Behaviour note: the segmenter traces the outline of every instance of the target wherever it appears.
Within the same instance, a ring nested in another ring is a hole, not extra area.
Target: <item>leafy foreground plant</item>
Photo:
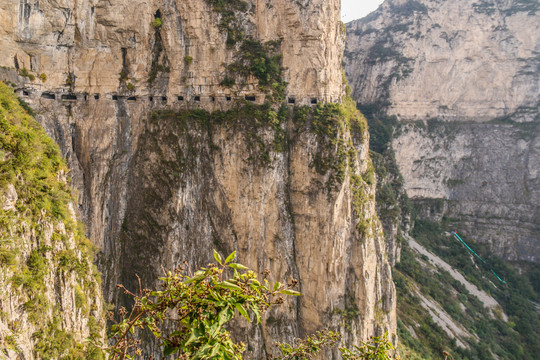
[[[331,347],[342,338],[340,334],[329,330],[325,330],[308,337],[304,340],[297,339],[296,344],[294,347],[286,343],[278,343],[282,355],[275,360],[297,360],[312,359],[317,352],[324,348]],[[401,359],[397,355],[393,357],[390,354],[394,348],[392,344],[387,340],[387,332],[384,336],[372,337],[368,342],[364,342],[359,346],[353,346],[353,350],[343,347],[338,348],[344,360],[367,360],[371,359],[378,360],[382,360]]]
[[[387,360],[391,360],[390,352],[394,349],[393,345],[388,341],[387,337],[387,333],[382,336],[370,337],[370,340],[367,342],[363,342],[361,346],[353,346],[353,350],[345,348],[341,348],[339,349],[342,354],[344,360],[361,360],[368,359]],[[399,356],[395,356],[394,359],[399,359]]]
[[[231,262],[235,259],[236,252],[232,253],[223,261],[220,255],[214,250],[214,258],[218,264],[210,264],[192,274],[186,263],[161,279],[164,291],[140,290],[141,295],[134,294],[122,285],[117,285],[132,297],[135,303],[130,313],[123,307],[118,311],[122,320],[111,327],[111,346],[104,349],[111,359],[132,359],[141,354],[139,334],[138,330],[149,329],[160,342],[165,356],[178,353],[177,359],[182,360],[210,359],[241,360],[246,347],[244,343],[234,343],[225,325],[234,318],[236,312],[248,320],[252,314],[256,322],[260,323],[262,314],[273,305],[284,303],[283,295],[301,295],[292,289],[298,282],[293,279],[287,284],[276,282],[271,286],[266,278],[270,273],[265,271],[265,277],[261,283],[254,272],[240,264]],[[295,347],[285,343],[277,344],[282,354],[273,360],[293,360],[310,359],[322,349],[333,346],[340,338],[340,334],[327,329],[303,340],[297,340]],[[381,343],[364,351],[365,344],[352,351],[344,348],[340,349],[345,359],[391,359],[387,357],[364,357],[365,354],[382,354],[393,347],[385,338],[373,338]],[[172,324],[170,334],[163,329],[163,323]],[[223,279],[226,271],[232,271],[232,278]]]

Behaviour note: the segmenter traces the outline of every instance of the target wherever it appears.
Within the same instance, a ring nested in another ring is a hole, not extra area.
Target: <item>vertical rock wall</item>
[[[281,125],[284,137],[281,151],[274,151],[276,130],[262,124],[261,113],[252,108],[253,114],[236,115],[220,124],[212,114],[202,123],[188,114],[159,114],[145,122],[145,132],[140,138],[130,166],[126,214],[122,228],[122,252],[121,278],[123,282],[132,281],[133,272],[143,274],[143,282],[151,282],[160,271],[161,264],[168,268],[186,259],[192,264],[209,263],[213,247],[225,254],[237,249],[240,261],[260,273],[269,268],[274,279],[298,279],[303,296],[299,299],[290,299],[266,317],[263,328],[248,328],[241,332],[241,337],[250,344],[249,358],[263,358],[272,351],[274,341],[308,334],[325,327],[340,328],[348,342],[356,342],[372,333],[394,328],[394,292],[389,265],[385,255],[382,231],[374,209],[374,187],[366,185],[362,190],[351,184],[348,175],[335,191],[327,191],[325,184],[331,174],[320,175],[311,164],[323,144],[309,129],[310,124],[301,126],[293,122],[286,108]],[[368,200],[359,219],[354,209],[354,190],[364,191]],[[357,144],[360,156],[357,171],[364,174],[367,162],[367,143]],[[357,225],[360,220],[370,224],[366,233],[359,232]]]
[[[47,81],[18,77],[19,92],[38,112],[37,118],[57,142],[68,159],[74,184],[80,192],[79,211],[83,214],[90,236],[100,248],[99,266],[104,276],[104,291],[107,301],[118,301],[115,285],[119,282],[134,288],[134,274],[140,275],[146,286],[153,286],[162,266],[169,269],[186,259],[194,267],[210,262],[213,247],[223,253],[238,250],[239,261],[259,272],[270,269],[274,279],[297,278],[303,297],[290,300],[267,316],[262,327],[240,323],[239,338],[249,343],[247,358],[260,359],[274,351],[273,341],[289,341],[325,327],[340,329],[347,343],[357,343],[370,335],[388,330],[395,335],[395,292],[374,202],[374,182],[369,180],[368,136],[365,128],[355,130],[342,110],[322,121],[328,121],[326,138],[314,130],[313,116],[298,116],[291,106],[341,100],[343,89],[341,70],[343,30],[339,22],[339,1],[247,1],[244,11],[234,11],[234,23],[204,0],[183,1],[117,2],[110,4],[102,1],[71,3],[21,1],[19,8],[5,4],[0,17],[8,20],[3,28],[1,64],[38,75],[47,74]],[[231,32],[263,44],[274,42],[282,56],[282,78],[288,83],[284,95],[289,107],[245,105],[236,101],[253,96],[259,104],[270,95],[273,84],[264,87],[255,76],[237,76],[234,86],[221,85],[228,74],[227,66],[237,62],[241,45],[227,45],[229,36],[223,27],[240,26]],[[196,108],[210,110],[234,108],[229,112],[208,113]],[[8,13],[19,13],[16,25]],[[350,144],[346,153],[339,152],[344,143]],[[325,159],[341,166],[330,169]],[[148,353],[156,351],[153,344],[147,344]],[[337,353],[327,353],[325,358],[337,358]],[[148,82],[153,70],[157,70],[153,82]],[[4,69],[5,78],[14,72]]]
[[[265,97],[254,77],[239,80],[233,87],[219,86],[226,74],[225,67],[236,59],[238,48],[227,43],[226,24],[237,26],[242,35],[263,42],[278,41],[283,55],[284,80],[288,82],[288,94],[300,101],[309,101],[314,98],[320,101],[337,100],[341,97],[341,63],[344,29],[339,23],[340,1],[305,0],[294,2],[270,1],[232,1],[231,4],[245,4],[244,11],[227,12],[211,6],[211,1],[200,0],[184,1],[122,1],[113,3],[96,0],[78,2],[21,0],[0,5],[1,33],[0,45],[2,52],[0,59],[0,66],[24,68],[37,75],[44,74],[48,77],[44,83],[38,80],[28,85],[38,90],[66,91],[70,89],[78,93],[109,95],[118,93],[131,96],[155,95],[168,97],[171,102],[176,96],[185,96],[187,100],[196,95],[202,97],[203,102],[212,96],[224,101],[225,96],[235,97],[249,95]],[[154,70],[157,79],[149,84],[148,79]],[[213,108],[219,104],[207,102],[204,107]],[[161,18],[161,26],[155,27],[154,19]]]
[[[477,241],[489,243],[498,254],[513,260],[519,259],[538,262],[540,258],[539,232],[540,216],[539,144],[540,58],[540,9],[537,1],[420,1],[390,0],[383,3],[379,9],[365,18],[348,24],[348,37],[345,55],[345,68],[357,101],[363,106],[373,105],[384,109],[387,116],[396,116],[399,121],[392,144],[408,195],[420,206],[422,215],[439,220],[443,218],[462,226],[461,230]]]

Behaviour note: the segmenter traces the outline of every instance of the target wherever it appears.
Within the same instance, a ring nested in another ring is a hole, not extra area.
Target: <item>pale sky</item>
[[[361,18],[367,15],[371,12],[377,9],[379,5],[384,1],[382,0],[341,0],[342,14],[341,20],[345,23],[349,22],[353,20]]]

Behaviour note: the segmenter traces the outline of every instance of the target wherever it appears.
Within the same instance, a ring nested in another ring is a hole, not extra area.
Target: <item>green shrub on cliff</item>
[[[162,25],[162,19],[158,17],[153,20],[152,25],[155,29],[159,29]]]
[[[25,317],[31,325],[26,324],[24,329],[33,329],[32,338],[34,342],[23,347],[32,348],[34,357],[41,359],[76,358],[100,359],[100,352],[76,339],[76,335],[64,328],[64,303],[50,295],[59,291],[60,283],[70,284],[70,279],[76,279],[80,298],[75,305],[83,311],[83,316],[96,326],[89,330],[93,336],[100,336],[99,314],[94,310],[91,315],[85,309],[96,306],[94,295],[99,285],[99,274],[92,264],[93,252],[92,245],[84,236],[81,224],[75,220],[68,207],[73,199],[66,176],[67,168],[61,156],[59,148],[32,117],[24,104],[16,97],[11,88],[0,82],[0,204],[2,208],[0,212],[0,267],[3,275],[0,281],[3,291],[0,295],[0,302],[7,301],[5,296],[9,294],[9,301],[20,304],[25,313],[21,315],[0,312],[0,322],[6,324],[0,332],[0,348],[4,337],[12,339],[9,349],[20,353],[18,334]],[[63,253],[71,253],[79,266],[70,268],[63,266]],[[92,302],[85,298],[87,293],[92,296]]]
[[[269,272],[265,272],[265,278],[259,281],[256,274],[240,264],[234,262],[236,252],[231,253],[225,260],[214,250],[215,263],[192,273],[187,263],[179,267],[162,278],[161,290],[140,289],[140,294],[134,294],[123,286],[117,285],[127,294],[132,297],[135,303],[129,314],[125,308],[119,309],[120,321],[111,327],[112,345],[106,348],[110,360],[123,359],[132,359],[143,354],[140,348],[140,330],[147,329],[158,339],[163,350],[163,356],[175,355],[176,359],[187,360],[206,359],[241,360],[246,347],[244,343],[234,343],[226,326],[235,316],[242,316],[248,321],[261,322],[261,318],[266,310],[273,306],[285,302],[281,295],[301,295],[292,289],[298,282],[292,279],[287,285],[277,282],[271,285],[266,278]],[[273,360],[293,360],[310,359],[325,348],[334,346],[341,336],[336,332],[325,330],[301,340],[297,340],[295,344],[276,343],[281,354]],[[369,342],[354,347],[354,349],[340,348],[343,358],[349,360],[376,359],[391,360],[389,353],[393,348],[385,336],[371,338]],[[175,324],[170,331],[163,330],[162,324],[171,322]]]
[[[67,220],[67,204],[70,197],[69,189],[66,183],[58,180],[59,174],[66,173],[67,169],[62,159],[57,145],[50,139],[39,125],[23,108],[13,93],[12,89],[0,82],[0,153],[2,157],[0,161],[0,189],[5,189],[9,183],[13,184],[21,201],[16,204],[18,210],[22,212],[29,211],[36,217],[44,211],[55,219],[62,220]]]
[[[129,316],[125,317],[127,313],[123,308],[118,312],[123,318],[119,323],[112,326],[113,346],[108,349],[111,359],[120,359],[128,352],[139,353],[138,341],[133,330],[148,328],[161,343],[164,356],[179,353],[181,359],[203,359],[208,358],[231,359],[241,359],[241,355],[245,350],[245,344],[233,342],[225,325],[238,313],[249,321],[251,315],[258,324],[261,320],[261,314],[272,305],[282,303],[284,299],[279,295],[300,295],[291,289],[297,282],[293,280],[290,284],[275,283],[272,287],[265,278],[261,283],[252,271],[240,273],[247,267],[233,262],[235,255],[235,251],[223,261],[220,255],[214,251],[216,263],[192,273],[188,266],[180,266],[173,272],[169,272],[166,277],[161,278],[163,291],[144,290],[140,295],[134,294],[121,285],[125,292],[133,297],[135,304]],[[169,334],[162,330],[162,324],[168,320],[178,323]]]

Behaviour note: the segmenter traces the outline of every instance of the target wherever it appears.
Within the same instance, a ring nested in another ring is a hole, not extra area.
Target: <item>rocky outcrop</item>
[[[23,0],[0,5],[0,17],[2,24],[0,46],[3,50],[0,59],[0,66],[23,68],[38,76],[31,86],[40,90],[72,90],[77,93],[99,94],[103,97],[118,93],[130,96],[167,96],[169,101],[182,95],[187,101],[198,95],[206,108],[218,107],[222,100],[226,105],[226,97],[257,96],[261,102],[266,94],[260,90],[257,76],[242,76],[238,66],[231,75],[225,66],[238,60],[238,52],[243,38],[254,39],[262,43],[275,42],[279,44],[284,69],[283,80],[288,83],[287,94],[300,102],[336,100],[342,95],[340,68],[344,30],[338,23],[340,7],[338,1],[327,2],[322,0],[290,2],[256,0],[245,2],[237,0],[214,6],[213,0],[173,1],[125,1],[112,4],[97,0],[80,2]],[[229,77],[235,78],[236,84],[219,85]],[[46,82],[39,80],[40,74],[46,74]]]
[[[516,114],[516,122],[532,121],[537,115],[540,78],[537,68],[539,63],[538,16],[538,3],[534,1],[480,1],[476,3],[465,1],[439,1],[392,0],[384,2],[378,10],[367,17],[349,24],[345,63],[355,99],[362,103],[373,103],[385,95],[390,102],[388,114],[397,115],[401,121],[423,119],[432,117],[455,121],[488,121],[494,118]]]
[[[540,258],[539,218],[540,181],[538,177],[539,137],[540,66],[539,7],[537,1],[413,1],[385,1],[378,10],[365,18],[348,24],[348,37],[345,55],[346,72],[353,89],[354,96],[363,107],[383,107],[387,116],[395,116],[399,122],[392,143],[408,195],[421,207],[423,215],[439,219],[443,218],[462,226],[475,240],[489,243],[497,253],[513,260],[519,259],[538,262]]]
[[[357,343],[370,335],[387,331],[395,335],[395,292],[374,201],[374,180],[367,149],[368,139],[365,125],[350,103],[346,106],[325,104],[342,99],[341,57],[344,33],[338,21],[339,1],[324,1],[230,1],[224,10],[212,1],[116,2],[114,6],[97,1],[62,7],[55,2],[23,2],[19,10],[6,7],[3,12],[20,14],[16,27],[4,26],[2,64],[18,68],[19,78],[4,70],[18,85],[20,95],[36,110],[39,121],[58,143],[69,162],[73,183],[80,193],[79,208],[88,227],[89,236],[100,247],[99,262],[106,300],[122,302],[114,286],[119,282],[136,289],[134,274],[140,275],[145,287],[154,285],[162,266],[169,269],[186,259],[193,267],[210,263],[213,247],[224,254],[237,249],[240,262],[259,272],[269,269],[274,279],[297,278],[303,297],[289,300],[267,316],[262,327],[241,323],[238,338],[248,343],[247,358],[260,359],[274,352],[273,341],[289,341],[327,326],[340,330],[347,343]],[[147,353],[156,352],[153,344],[147,343]],[[43,73],[48,79],[30,79]],[[260,105],[267,99],[272,105]]]
[[[0,143],[0,166],[2,174],[0,185],[0,285],[0,357],[8,359],[78,358],[97,359],[100,352],[87,341],[91,336],[99,343],[104,335],[104,309],[100,286],[100,275],[93,263],[92,245],[81,233],[82,224],[77,222],[69,189],[66,182],[65,167],[58,148],[33,119],[21,108],[11,88],[0,82],[0,113],[2,132]]]
[[[336,184],[336,190],[326,190],[333,172],[319,174],[313,164],[325,143],[310,131],[312,123],[294,123],[288,109],[282,109],[278,115],[279,126],[271,128],[265,109],[251,108],[239,113],[213,114],[198,118],[189,113],[171,114],[159,113],[146,122],[130,165],[126,213],[121,231],[122,282],[131,281],[133,272],[144,274],[143,282],[151,282],[160,271],[160,263],[169,268],[184,259],[197,264],[209,262],[212,248],[218,248],[223,254],[237,249],[241,261],[259,273],[268,268],[275,279],[298,278],[303,298],[288,300],[285,305],[268,314],[262,328],[247,328],[240,332],[244,341],[250,343],[249,358],[265,358],[272,350],[272,341],[305,335],[324,327],[341,328],[347,342],[354,342],[394,324],[394,286],[386,280],[390,278],[390,269],[385,257],[380,225],[375,215],[372,186],[351,183],[348,170],[344,179]],[[367,151],[365,142],[357,145],[361,156],[356,166],[359,175],[365,171]],[[360,200],[354,191],[361,191],[370,198],[359,215],[354,203]],[[358,223],[366,224],[366,232],[360,232]],[[332,149],[326,159],[334,162]]]
[[[479,240],[486,242],[499,254],[508,259],[539,262],[540,244],[538,237],[540,211],[536,200],[540,198],[540,186],[536,175],[540,157],[540,125],[535,123],[521,124],[457,124],[453,127],[435,122],[428,122],[428,126],[403,125],[402,134],[393,141],[397,159],[404,177],[409,180],[406,184],[409,195],[421,205],[423,216],[438,220],[444,216],[457,223],[468,233],[477,235]]]

